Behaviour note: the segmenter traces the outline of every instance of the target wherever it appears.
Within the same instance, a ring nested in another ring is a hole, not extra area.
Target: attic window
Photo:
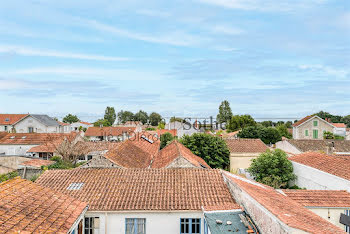
[[[154,142],[146,137],[147,136],[142,135],[141,138],[147,141],[152,144],[154,143]]]
[[[84,184],[85,183],[71,183],[67,188],[67,190],[80,190]]]
[[[14,139],[15,137],[16,136],[11,136],[10,139]]]
[[[9,122],[9,118],[7,118],[6,117],[5,122]]]

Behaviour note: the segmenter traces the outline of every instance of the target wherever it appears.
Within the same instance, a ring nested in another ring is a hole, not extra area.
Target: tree
[[[228,123],[227,129],[230,131],[236,131],[243,128],[250,126],[255,126],[256,124],[255,120],[249,115],[236,115],[231,118],[231,119]]]
[[[345,123],[349,129],[350,127],[350,115],[346,115],[348,116],[344,116],[341,120],[341,122]]]
[[[95,123],[94,121],[94,125],[95,127],[99,127],[101,126],[106,127],[111,126],[111,124],[108,120],[104,119],[101,119],[97,120]]]
[[[281,124],[276,127],[276,128],[279,133],[282,136],[280,137],[285,137],[289,139],[292,138],[292,135],[293,134],[289,133],[288,129],[285,124]]]
[[[160,136],[160,149],[162,149],[166,146],[171,142],[175,139],[174,138],[172,134],[168,132],[165,133]]]
[[[256,126],[250,126],[243,129],[239,132],[237,136],[240,138],[253,138],[257,139],[258,138],[262,140],[265,144],[269,144],[271,143],[273,144],[281,140],[281,136],[277,129],[272,127],[265,128],[265,127],[258,125]]]
[[[133,113],[129,111],[125,111],[121,110],[117,115],[118,115],[118,121],[121,123],[125,123],[127,121],[133,121],[134,119],[134,115]]]
[[[196,155],[204,159],[211,168],[217,168],[228,169],[230,161],[229,158],[230,153],[228,148],[224,140],[220,137],[208,134],[202,133],[195,133],[190,136],[185,134],[179,141],[193,152]]]
[[[271,121],[265,121],[261,122],[261,125],[265,127],[270,127],[274,126],[274,123]]]
[[[327,112],[321,111],[315,114],[312,115],[316,115],[323,119],[330,119],[330,121],[334,123],[338,123],[341,122],[342,118],[342,116],[334,115],[331,114]]]
[[[148,115],[147,112],[140,110],[140,111],[134,114],[134,119],[135,121],[139,121],[143,123],[141,124],[145,124],[147,123],[149,118],[148,119]]]
[[[114,107],[110,107],[108,105],[105,111],[104,119],[108,121],[110,124],[110,125],[114,124],[114,123],[116,119],[116,113]]]
[[[219,124],[224,123],[228,123],[230,119],[231,119],[233,115],[230,106],[229,102],[227,100],[223,100],[225,101],[222,101],[220,106],[219,107],[219,112],[216,119]]]
[[[155,112],[152,112],[149,117],[149,121],[151,126],[158,126],[158,125],[162,120],[162,119],[161,115]]]
[[[248,169],[248,171],[255,179],[257,181],[273,187],[277,189],[278,188],[288,188],[288,182],[292,180],[296,179],[296,177],[293,173],[293,167],[292,163],[288,160],[287,155],[285,152],[279,149],[272,151],[268,150],[267,152],[260,154],[258,158],[252,160],[252,164]]]
[[[323,138],[326,139],[333,139],[342,140],[345,138],[342,136],[340,136],[332,133],[332,132],[327,131],[323,133]]]
[[[157,128],[160,129],[164,129],[165,127],[165,122],[164,121],[160,121]]]
[[[179,122],[183,123],[184,121],[184,119],[180,118],[173,116],[175,117],[171,117],[169,121],[169,122],[173,123],[171,122]]]
[[[285,124],[286,127],[288,128],[292,128],[293,126],[291,125],[293,125],[292,121],[287,121]]]
[[[71,123],[69,124],[74,123],[75,123],[80,121],[78,117],[75,115],[70,114],[66,115],[63,119],[64,124],[65,123]]]

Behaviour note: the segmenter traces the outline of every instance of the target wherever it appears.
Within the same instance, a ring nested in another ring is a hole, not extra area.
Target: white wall
[[[345,225],[344,225],[339,222],[340,218],[340,216],[343,212],[345,215],[345,210],[350,210],[350,207],[346,208],[336,208],[328,207],[330,208],[324,207],[305,207],[308,209],[326,220],[339,227],[345,230]]]
[[[283,140],[283,141],[276,142],[276,148],[279,149],[280,149],[286,152],[294,154],[298,154],[303,153],[293,145],[288,142],[287,140]]]
[[[43,124],[34,118],[30,116],[28,116],[19,122],[14,126],[16,130],[16,133],[28,133],[28,127],[33,127],[34,131],[34,132],[41,133],[59,133],[60,129],[59,130],[59,126],[47,126]]]
[[[295,184],[300,187],[308,189],[321,190],[346,190],[350,192],[350,181],[336,176],[322,171],[302,164],[291,161],[294,169],[294,173],[297,177]]]
[[[25,155],[28,150],[33,147],[38,145],[0,145],[0,154],[5,152],[5,155]]]
[[[204,233],[204,217],[203,212],[144,212],[140,211],[141,212],[87,212],[85,217],[100,217],[100,227],[99,234],[112,233],[116,233],[121,234],[125,233],[125,218],[146,218],[146,234],[180,234],[180,218],[201,218],[201,233]]]

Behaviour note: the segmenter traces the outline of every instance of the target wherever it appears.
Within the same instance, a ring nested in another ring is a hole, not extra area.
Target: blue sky
[[[90,120],[102,116],[106,105],[113,106],[118,110],[147,111],[156,111],[166,116],[215,116],[220,102],[225,99],[229,100],[234,114],[250,114],[254,117],[270,118],[283,117],[295,118],[321,110],[343,115],[350,113],[350,1],[314,0],[220,0],[140,1],[44,0],[2,0],[0,7],[0,113],[46,113],[60,117],[68,113],[78,114],[83,120]]]

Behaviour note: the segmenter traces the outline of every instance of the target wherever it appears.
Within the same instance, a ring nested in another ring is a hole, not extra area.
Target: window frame
[[[180,230],[180,234],[186,234],[188,233],[185,233],[181,232],[181,226],[182,222],[181,221],[187,219],[189,220],[189,227],[188,234],[197,234],[201,234],[201,218],[180,218]],[[193,233],[192,230],[192,224],[193,220],[199,220],[199,232],[197,233]]]
[[[316,127],[318,126],[318,121],[316,120],[313,121],[313,126]]]
[[[100,233],[100,217],[96,216],[87,216],[89,217],[84,217],[84,222],[83,233],[85,234],[88,229],[88,232],[89,234],[91,229],[91,233],[95,233],[95,230],[98,230],[98,233]],[[85,223],[86,223],[85,219],[89,219],[89,223],[91,219],[92,221],[92,226],[90,227],[86,227]],[[99,219],[99,224],[98,228],[95,227],[95,219]]]
[[[134,225],[135,229],[134,230],[134,234],[138,234],[138,220],[144,220],[144,234],[146,234],[146,218],[125,218],[125,234],[127,234],[127,225],[128,221],[127,223],[128,220],[132,220],[134,221]]]
[[[305,136],[309,136],[309,132],[307,128],[305,131]]]
[[[318,134],[319,136],[318,132],[318,129],[314,129],[313,132],[313,139],[318,139]]]

